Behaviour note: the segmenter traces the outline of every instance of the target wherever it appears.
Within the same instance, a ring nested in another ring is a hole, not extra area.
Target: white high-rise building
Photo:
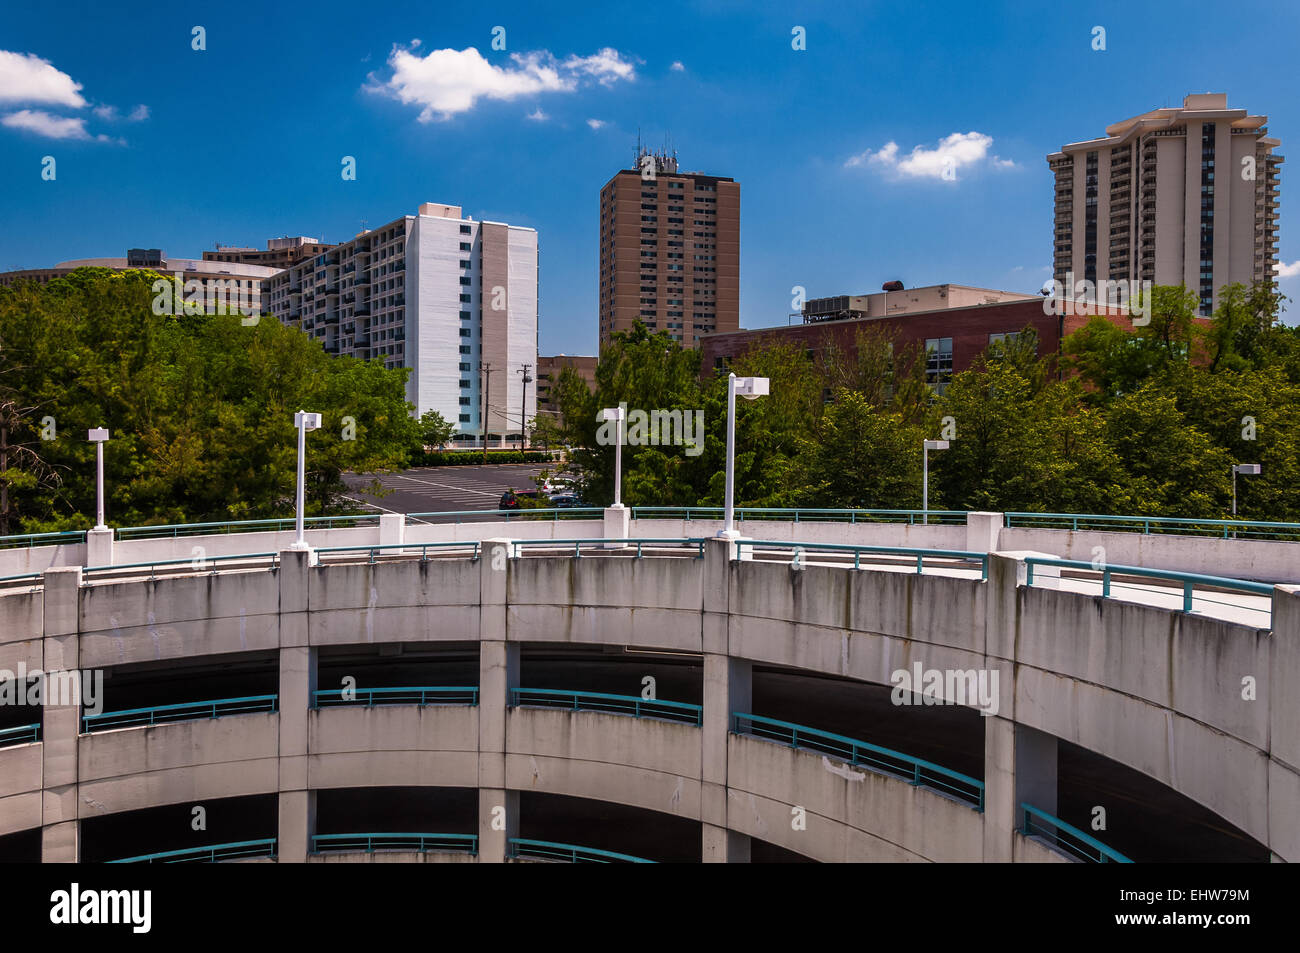
[[[1046,158],[1055,175],[1054,270],[1056,280],[1148,280],[1161,285],[1183,285],[1200,295],[1202,314],[1211,314],[1223,285],[1272,279],[1277,258],[1278,168],[1284,157],[1272,153],[1281,143],[1267,135],[1267,117],[1228,107],[1226,94],[1187,95],[1181,107],[1160,108],[1109,126],[1106,137],[1069,144]]]
[[[457,425],[456,442],[477,444],[485,430],[492,443],[499,437],[517,438],[536,414],[536,395],[538,292],[538,235],[534,229],[465,218],[460,207],[424,202],[416,215],[407,215],[280,272],[263,283],[263,304],[281,322],[296,324],[334,354],[384,361],[386,367],[411,367],[407,394],[418,415],[434,409]]]

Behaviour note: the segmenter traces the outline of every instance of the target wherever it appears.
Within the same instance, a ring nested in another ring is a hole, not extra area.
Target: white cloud
[[[602,120],[591,118],[586,120],[589,127],[594,130],[597,130],[603,127],[606,123]]]
[[[526,116],[527,119],[540,122],[549,120],[550,116],[543,111],[539,106],[531,113]]]
[[[23,109],[5,116],[0,121],[4,126],[27,131],[52,139],[91,140],[92,136],[86,131],[84,118],[66,117],[57,116],[42,110]],[[103,142],[111,141],[107,136],[99,135],[96,139]]]
[[[390,95],[405,104],[422,106],[419,121],[445,120],[470,110],[482,98],[506,101],[547,92],[574,92],[582,79],[590,76],[605,85],[636,78],[633,68],[615,49],[607,48],[590,57],[571,56],[561,64],[547,51],[511,54],[512,66],[496,66],[486,60],[476,48],[433,50],[422,56],[413,52],[420,43],[413,41],[409,49],[394,46],[387,61],[392,73],[385,81],[371,75],[367,90]]]
[[[595,77],[602,85],[611,85],[620,80],[632,81],[636,79],[634,64],[622,58],[621,54],[615,49],[607,47],[588,57],[580,57],[573,55],[564,61],[563,67],[567,70]]]
[[[671,70],[681,72],[686,70],[685,65],[680,61],[674,61],[670,67]]]
[[[1283,278],[1288,278],[1300,276],[1300,259],[1289,264],[1282,262],[1278,262],[1275,266],[1275,270],[1278,277]]]
[[[0,102],[28,102],[81,108],[88,104],[80,92],[82,86],[47,61],[33,54],[25,54],[0,50]]]
[[[150,114],[149,107],[143,104],[136,106],[127,116],[122,117],[116,106],[106,104],[102,104],[94,107],[93,111],[96,116],[106,121],[114,122],[124,118],[129,121],[135,122],[147,119]]]
[[[975,166],[990,157],[989,149],[993,142],[992,137],[974,131],[966,133],[954,133],[941,140],[936,147],[915,146],[907,155],[900,157],[898,144],[892,140],[878,151],[867,150],[851,157],[845,163],[846,167],[872,166],[900,178],[955,179],[958,170]],[[997,168],[1017,168],[1013,160],[1004,160],[992,155],[991,164]]]

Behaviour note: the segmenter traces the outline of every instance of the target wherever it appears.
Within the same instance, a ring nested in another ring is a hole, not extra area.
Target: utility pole
[[[480,362],[480,370],[484,375],[485,383],[481,426],[483,449],[483,462],[487,463],[488,416],[490,408],[490,381],[491,363]]]
[[[522,377],[521,418],[521,423],[519,441],[519,450],[522,452],[524,448],[525,432],[526,426],[526,402],[527,386],[533,379],[529,374],[532,365],[528,363],[524,363],[520,370]]]

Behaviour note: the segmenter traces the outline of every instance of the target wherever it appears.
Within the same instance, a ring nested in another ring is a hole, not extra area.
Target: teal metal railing
[[[466,853],[475,856],[478,852],[478,836],[471,834],[443,833],[354,833],[350,834],[326,834],[314,835],[311,839],[311,853],[344,852],[363,852],[372,853],[378,850],[400,850],[404,851]]]
[[[13,548],[33,548],[37,546],[78,544],[85,542],[86,531],[64,531],[62,532],[53,532],[15,535],[0,537],[0,549]]]
[[[429,550],[470,550],[471,559],[479,559],[481,543],[475,541],[455,542],[405,543],[353,546],[322,547],[315,549],[316,555],[343,553],[369,553],[368,563],[377,563],[376,555],[388,552],[403,556],[414,556],[418,550],[422,562],[429,561]],[[320,561],[317,565],[326,565],[329,561]]]
[[[0,577],[0,586],[12,586],[18,589],[23,583],[33,586],[38,586],[43,584],[44,574],[38,572],[6,576]]]
[[[635,558],[643,558],[643,546],[686,548],[696,548],[696,558],[704,558],[704,547],[708,539],[697,538],[612,538],[516,540],[511,543],[516,557],[522,556],[523,548],[546,548],[573,547],[572,557],[582,557],[582,547],[605,550],[605,544],[617,544],[623,548],[636,546]]]
[[[115,728],[145,726],[181,721],[194,720],[240,714],[277,711],[278,695],[270,694],[130,709],[82,716],[82,732],[90,732]]]
[[[578,711],[592,711],[671,720],[698,726],[702,723],[702,706],[694,704],[654,699],[645,699],[639,696],[547,689],[513,688],[510,692],[510,705],[516,707],[542,707]]]
[[[414,686],[408,687],[363,688],[327,690],[317,690],[312,693],[312,708],[343,707],[373,707],[377,705],[463,705],[474,706],[478,704],[479,691],[476,686]]]
[[[248,562],[258,560],[270,560],[269,565],[263,568],[274,570],[278,567],[280,556],[278,552],[250,553],[173,559],[134,563],[102,565],[82,568],[83,584],[88,583],[91,576],[145,569],[149,570],[150,580],[155,579],[159,568],[169,569],[176,573],[209,571],[208,564],[212,564],[211,572],[216,573],[215,564],[221,562]]]
[[[41,722],[1,729],[0,730],[0,748],[36,742],[40,740],[41,734]]]
[[[1007,512],[1004,516],[1004,526],[1009,527],[1128,532],[1134,532],[1146,535],[1159,534],[1206,536],[1221,538],[1235,538],[1289,540],[1300,540],[1300,523],[1234,520],[1131,516],[1126,515]]]
[[[227,534],[250,532],[276,532],[293,530],[297,526],[294,517],[237,521],[205,522],[182,524],[166,524],[116,528],[116,539],[148,538]],[[305,517],[304,526],[315,529],[373,525],[377,525],[381,514],[373,513],[322,517]]]
[[[742,522],[749,520],[768,520],[802,522],[839,522],[860,523],[881,522],[917,525],[927,522],[931,524],[965,524],[967,511],[928,510],[887,509],[817,508],[778,508],[736,507],[734,511],[735,521]],[[631,519],[685,519],[722,520],[725,515],[724,507],[695,507],[633,506],[631,510]]]
[[[276,838],[267,838],[154,853],[107,861],[107,863],[145,863],[212,862],[245,858],[276,856]]]
[[[1021,803],[1020,807],[1023,813],[1021,832],[1026,836],[1038,836],[1044,838],[1063,851],[1088,861],[1100,863],[1134,863],[1129,858],[1075,827],[1026,803]]]
[[[574,863],[656,863],[653,861],[625,854],[568,844],[520,838],[510,838],[508,844],[508,856],[512,858],[528,857],[540,859],[564,861]]]
[[[406,514],[408,520],[441,523],[483,522],[489,519],[507,522],[525,520],[557,521],[562,520],[599,520],[603,518],[603,507],[570,507],[568,508],[544,508],[509,510],[439,511]]]
[[[1119,565],[1106,565],[1100,569],[1088,561],[1057,559],[1042,557],[1027,557],[1024,561],[1026,565],[1026,585],[1033,586],[1036,566],[1049,566],[1101,573],[1102,597],[1111,597],[1112,577],[1116,575],[1176,582],[1181,584],[1182,594],[1182,612],[1192,613],[1194,586],[1200,586],[1229,591],[1271,596],[1275,587],[1271,584],[1231,578],[1169,570]],[[1267,608],[1244,606],[1240,607],[1268,614],[1271,618],[1271,606]]]
[[[745,713],[732,713],[732,729],[734,733],[786,744],[792,747],[830,754],[855,766],[860,766],[905,780],[916,786],[926,786],[962,800],[978,811],[983,811],[985,786],[980,780],[927,761],[890,749],[858,740],[792,723]]]
[[[980,552],[909,547],[879,546],[743,539],[737,544],[744,547],[788,549],[793,551],[841,553],[854,555],[853,569],[861,569],[861,554],[870,554],[902,557],[914,560],[916,574],[923,573],[925,558],[959,560],[979,563],[981,568],[981,579],[988,579],[988,554]]]
[[[1003,513],[1005,527],[1108,531],[1300,541],[1300,523],[1223,519],[1211,519],[1099,514],[1041,513],[1024,511]],[[886,523],[961,525],[967,523],[967,511],[894,509],[736,507],[736,521],[760,521]],[[123,527],[114,530],[118,540],[293,530],[293,517],[247,520]],[[581,507],[508,510],[435,511],[406,514],[407,521],[448,523],[532,520],[599,519],[604,509],[585,505]],[[722,507],[633,506],[630,513],[633,519],[721,520],[724,512]],[[0,548],[25,548],[85,542],[85,530],[0,536]],[[364,513],[348,515],[305,518],[305,525],[312,529],[377,525],[381,513]]]

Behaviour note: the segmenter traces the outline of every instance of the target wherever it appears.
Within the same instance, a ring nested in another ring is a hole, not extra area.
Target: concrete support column
[[[44,626],[42,636],[43,701],[42,754],[42,862],[79,862],[79,835],[78,740],[81,712],[80,699],[60,697],[59,686],[74,683],[57,675],[79,671],[79,607],[82,572],[80,567],[46,569],[44,575]]]
[[[479,862],[500,863],[506,860],[509,837],[518,836],[518,794],[506,788],[507,718],[511,689],[519,687],[520,665],[520,645],[508,641],[506,616],[511,543],[508,539],[497,538],[484,541],[481,550],[479,643],[480,649],[478,766],[479,808]]]
[[[701,754],[702,801],[701,814],[703,829],[702,860],[706,862],[747,862],[749,857],[749,838],[727,831],[728,795],[728,740],[733,712],[752,712],[752,665],[747,661],[730,658],[729,617],[730,574],[737,547],[728,539],[712,539],[705,548],[702,625],[704,655]]]
[[[1274,862],[1300,862],[1300,762],[1300,694],[1293,689],[1300,681],[1300,585],[1274,587],[1272,611],[1271,659],[1269,681],[1259,695],[1269,707],[1270,741],[1268,800],[1269,828],[1269,844]]]
[[[997,551],[1000,534],[1004,523],[1004,514],[999,512],[969,512],[967,516],[966,531],[966,551],[987,553]]]
[[[1016,801],[1015,758],[1015,723],[1004,717],[989,717],[984,719],[985,736],[984,795],[984,838],[983,861],[987,863],[1006,863],[1012,861],[1018,810]]]
[[[382,513],[379,520],[379,545],[394,545],[404,543],[405,527],[406,518],[404,514],[396,513]]]
[[[483,863],[504,863],[509,855],[509,839],[518,837],[519,805],[519,792],[503,789],[479,788],[478,862]]]
[[[629,535],[630,519],[630,508],[620,504],[616,506],[606,507],[603,512],[603,536],[607,539],[627,539]],[[605,548],[620,548],[618,543],[606,543]]]
[[[702,859],[704,863],[751,863],[751,839],[746,835],[705,823],[702,827],[703,848]]]
[[[86,538],[86,566],[104,566],[113,564],[113,544],[114,532],[110,527],[102,530],[92,529],[87,531]]]
[[[310,707],[316,685],[317,655],[310,645],[308,613],[312,569],[308,552],[286,550],[281,553],[280,584],[280,642],[278,698],[279,724],[278,835],[277,854],[280,862],[304,863],[310,848],[310,838],[314,832],[315,798],[309,790],[308,768]]]

